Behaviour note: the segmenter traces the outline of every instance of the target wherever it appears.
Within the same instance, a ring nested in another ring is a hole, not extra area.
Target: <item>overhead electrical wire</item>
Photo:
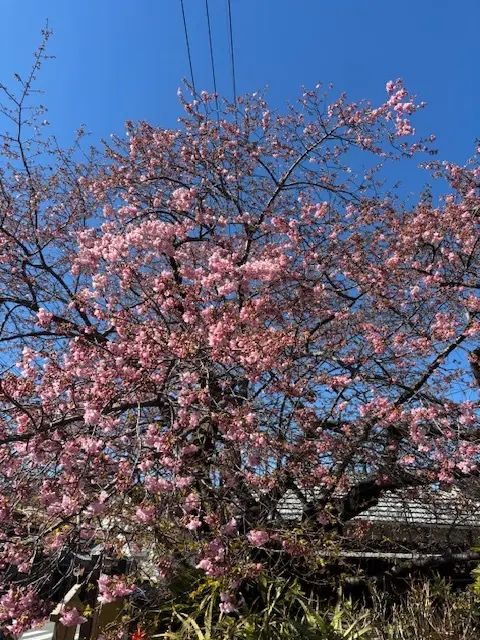
[[[181,7],[182,13],[186,44],[189,66],[190,70],[191,82],[194,93],[196,95],[196,90],[195,86],[193,70],[191,53],[188,32],[186,17],[184,5],[184,0],[180,0]]]
[[[219,116],[219,110],[218,95],[216,79],[215,67],[212,36],[210,17],[209,6],[209,0],[205,0],[205,5],[207,20],[210,54],[211,64],[214,90],[217,110],[217,120]]]
[[[228,31],[233,94],[233,101],[236,108],[237,103],[237,93],[236,80],[235,59],[233,35],[231,0],[226,0],[227,31]],[[217,117],[219,113],[218,92],[216,75],[212,33],[209,5],[209,0],[205,0],[205,6],[207,21],[211,66],[214,92],[216,97]],[[186,46],[190,73],[191,84],[194,94],[196,95],[196,88],[194,76],[192,58],[184,0],[180,0]]]
[[[235,107],[237,104],[236,78],[235,69],[235,62],[234,49],[233,38],[232,19],[231,4],[231,0],[226,0],[227,12],[227,23],[229,34],[230,53],[231,63],[233,94],[234,101]]]

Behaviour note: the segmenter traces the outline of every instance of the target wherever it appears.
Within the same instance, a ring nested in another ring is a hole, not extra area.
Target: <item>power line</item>
[[[188,57],[190,72],[192,87],[195,95],[196,93],[192,62],[189,39],[188,34],[187,24],[184,5],[184,0],[180,0],[181,7],[184,27],[185,37]]]
[[[207,20],[208,31],[211,63],[213,80],[214,91],[217,97],[218,96],[216,80],[215,66],[214,61],[213,45],[212,38],[211,26],[209,8],[209,4],[208,0],[205,0],[205,4]],[[217,106],[217,112],[218,110],[218,98],[216,98]]]
[[[227,13],[229,36],[230,49],[231,65],[232,75],[233,93],[235,107],[237,104],[236,80],[235,73],[235,64],[234,53],[233,36],[232,21],[231,4],[231,0],[226,0],[227,8]]]

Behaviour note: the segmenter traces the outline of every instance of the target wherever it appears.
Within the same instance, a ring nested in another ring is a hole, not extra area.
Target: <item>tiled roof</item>
[[[454,489],[447,491],[436,489],[425,490],[417,497],[410,497],[408,490],[388,491],[379,499],[378,503],[354,518],[353,521],[368,521],[380,523],[393,523],[426,526],[434,525],[438,526],[480,528],[480,502],[467,498]],[[287,520],[297,520],[301,518],[303,510],[303,506],[301,501],[294,492],[290,490],[281,499],[277,510],[280,516]],[[305,496],[308,501],[314,497],[310,491],[311,497]]]

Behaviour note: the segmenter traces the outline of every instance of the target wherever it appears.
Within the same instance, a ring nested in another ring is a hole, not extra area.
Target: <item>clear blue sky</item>
[[[430,106],[415,124],[425,134],[436,133],[442,156],[461,163],[473,152],[473,140],[479,135],[480,85],[478,80],[480,0],[303,0],[231,0],[238,93],[249,92],[269,85],[269,98],[276,108],[297,97],[300,85],[312,86],[318,81],[333,82],[338,90],[345,90],[354,98],[383,99],[385,81],[399,77]],[[80,123],[85,123],[96,139],[122,130],[125,119],[147,119],[153,124],[173,126],[180,112],[175,91],[189,70],[179,0],[2,0],[0,8],[2,35],[0,42],[0,82],[9,83],[13,72],[25,73],[46,17],[54,31],[49,51],[57,57],[44,68],[38,83],[47,91],[43,99],[48,108],[53,131],[65,142]],[[184,0],[190,30],[196,89],[212,89],[204,0]],[[232,96],[226,17],[226,0],[210,0],[219,92]]]

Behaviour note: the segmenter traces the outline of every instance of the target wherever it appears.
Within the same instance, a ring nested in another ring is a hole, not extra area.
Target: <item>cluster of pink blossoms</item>
[[[45,620],[47,612],[47,604],[41,600],[33,588],[19,588],[11,587],[0,599],[0,622],[6,623],[7,630],[14,634],[21,634],[33,626],[41,624]]]
[[[135,591],[136,587],[134,584],[127,584],[121,577],[115,576],[109,576],[102,574],[98,580],[98,587],[99,591],[98,602],[104,604],[112,602],[120,598],[130,595]]]
[[[87,622],[87,618],[81,615],[79,611],[75,607],[70,609],[66,608],[62,610],[59,620],[61,624],[67,627],[80,625]]]
[[[260,547],[264,545],[269,541],[270,537],[269,533],[267,531],[259,530],[251,530],[247,535],[248,540],[252,546],[256,547]]]

